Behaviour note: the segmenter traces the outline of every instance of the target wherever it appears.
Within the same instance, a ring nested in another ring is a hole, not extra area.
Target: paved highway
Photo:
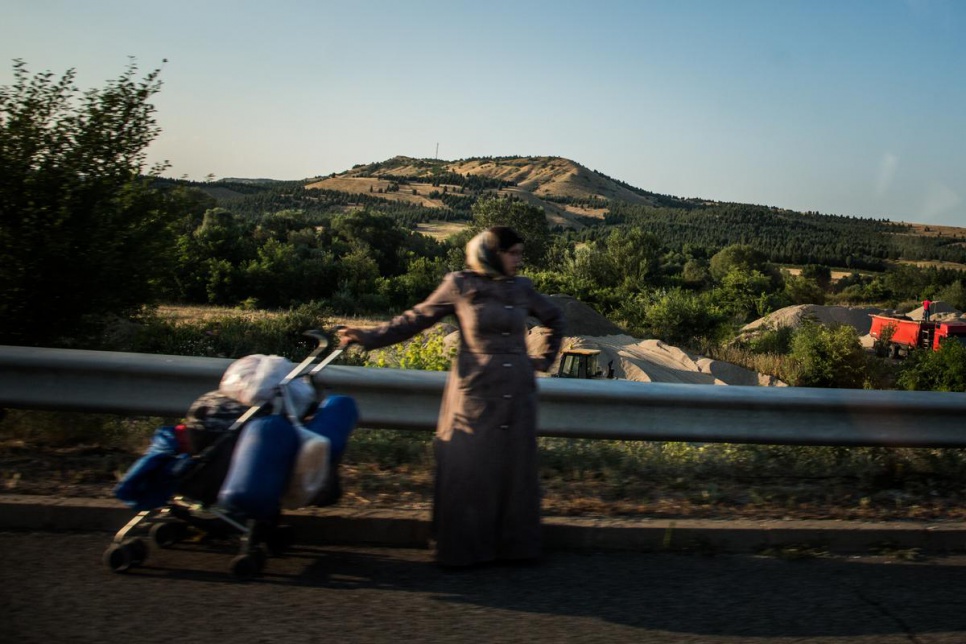
[[[492,567],[456,573],[438,571],[426,550],[321,546],[299,546],[286,557],[269,559],[264,576],[246,584],[233,581],[226,569],[233,553],[186,544],[170,550],[152,551],[145,565],[122,575],[110,572],[99,560],[111,536],[103,533],[61,533],[0,531],[0,634],[4,642],[332,642],[614,642],[899,643],[966,642],[966,556],[935,557],[919,562],[849,556],[793,561],[744,555],[707,556],[674,554],[553,552],[536,567]]]

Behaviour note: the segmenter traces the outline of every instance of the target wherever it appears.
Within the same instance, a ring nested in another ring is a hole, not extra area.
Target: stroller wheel
[[[260,573],[261,565],[258,555],[254,553],[240,555],[234,558],[231,563],[231,571],[234,577],[240,581],[247,581],[252,579]],[[256,553],[261,551],[255,551]]]
[[[146,542],[139,538],[135,538],[123,544],[123,547],[127,549],[131,558],[131,565],[140,565],[148,558],[148,546]]]
[[[119,573],[127,571],[134,563],[131,550],[124,545],[112,544],[104,553],[102,559],[105,564],[114,572]]]
[[[184,539],[186,532],[186,527],[183,523],[177,522],[161,522],[152,526],[150,530],[150,535],[155,544],[161,548],[167,548]]]
[[[282,556],[294,545],[295,539],[295,531],[292,525],[277,525],[271,532],[266,539],[265,544],[269,552],[273,556]]]
[[[148,547],[145,541],[139,538],[134,538],[119,544],[115,543],[111,544],[105,552],[102,558],[103,562],[113,571],[118,573],[126,571],[132,567],[142,564],[148,558]]]

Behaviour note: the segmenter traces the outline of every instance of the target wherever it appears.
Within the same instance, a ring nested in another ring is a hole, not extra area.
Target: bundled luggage
[[[223,376],[218,390],[203,394],[189,407],[183,425],[159,427],[144,455],[131,467],[115,488],[115,495],[139,513],[117,533],[104,555],[104,561],[114,572],[123,572],[146,561],[149,550],[145,535],[158,547],[170,547],[194,531],[211,538],[238,538],[240,551],[231,564],[231,571],[239,579],[251,578],[262,569],[267,554],[280,554],[293,539],[290,529],[280,523],[282,509],[335,503],[340,496],[339,465],[349,437],[359,417],[353,398],[331,394],[320,401],[311,378],[342,352],[334,351],[323,361],[312,365],[329,344],[321,332],[308,332],[320,345],[298,367],[278,356],[252,355],[233,362]]]

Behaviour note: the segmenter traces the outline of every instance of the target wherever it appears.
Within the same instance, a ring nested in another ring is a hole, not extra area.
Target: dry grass
[[[907,264],[916,266],[920,268],[933,268],[950,269],[962,271],[966,271],[966,265],[959,263],[935,260],[922,261],[900,260],[896,263],[903,264]]]
[[[306,185],[306,189],[323,189],[356,194],[367,195],[393,201],[398,201],[429,208],[446,208],[445,204],[439,199],[432,199],[428,196],[430,192],[439,189],[428,184],[417,183],[407,184],[399,184],[398,191],[386,192],[394,181],[372,177],[337,176],[325,179]],[[416,195],[411,194],[414,189],[418,191]]]
[[[233,317],[246,320],[257,321],[275,318],[281,316],[278,312],[259,310],[251,310],[229,307],[194,305],[160,305],[157,310],[157,315],[162,319],[174,323],[190,323],[205,322],[222,319],[226,317]]]
[[[163,305],[158,307],[157,313],[160,318],[175,323],[195,323],[222,319],[229,317],[253,321],[257,321],[276,318],[284,314],[279,312],[260,310],[252,310],[230,307],[191,305]],[[387,319],[387,317],[357,316],[332,316],[327,319],[334,326],[356,326],[365,327],[378,325]]]
[[[832,270],[831,269],[830,274],[832,282],[834,282],[851,275],[855,271]],[[802,270],[800,267],[790,267],[782,266],[781,269],[788,272],[791,276],[796,276],[801,274]]]
[[[943,237],[962,238],[966,239],[966,228],[941,225],[900,222],[911,227],[913,234],[931,237]]]
[[[415,230],[420,233],[431,237],[439,241],[443,241],[452,236],[468,228],[469,224],[465,223],[439,221],[435,222],[430,222],[418,223]]]

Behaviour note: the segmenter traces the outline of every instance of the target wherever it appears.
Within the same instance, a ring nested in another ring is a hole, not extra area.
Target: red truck
[[[872,321],[870,334],[875,340],[876,345],[884,347],[892,357],[897,357],[902,353],[907,354],[911,350],[919,348],[937,351],[945,340],[952,339],[966,343],[966,322],[944,322],[913,320],[907,317],[893,317],[882,315],[871,314]]]

